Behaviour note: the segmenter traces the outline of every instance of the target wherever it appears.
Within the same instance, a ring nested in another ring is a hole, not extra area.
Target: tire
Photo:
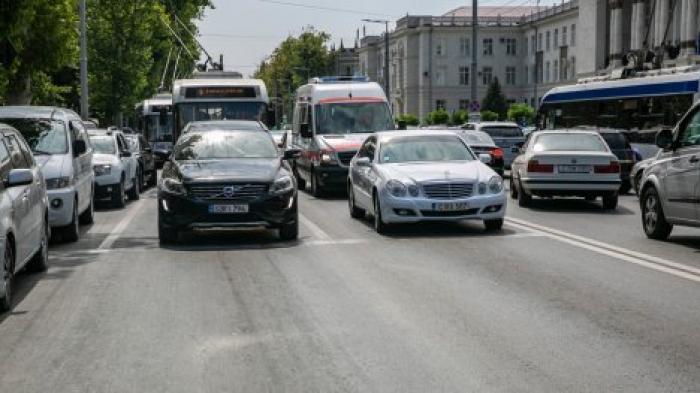
[[[158,213],[158,230],[159,240],[160,244],[171,244],[177,242],[178,238],[178,233],[177,229],[164,226],[162,222],[161,213]]]
[[[155,169],[152,171],[147,184],[148,187],[151,188],[155,187],[157,184],[157,170]]]
[[[375,195],[373,199],[374,206],[373,223],[374,228],[377,233],[381,235],[386,235],[389,231],[389,226],[383,220],[381,212],[381,208],[379,198]]]
[[[528,207],[531,205],[532,201],[532,196],[528,194],[527,193],[522,187],[522,183],[519,183],[518,192],[518,205],[521,207]]]
[[[93,196],[90,200],[89,206],[87,210],[80,214],[79,219],[79,223],[82,225],[90,225],[94,223],[94,187],[93,189]]]
[[[318,178],[314,171],[312,171],[311,174],[311,193],[315,198],[319,198],[323,197],[324,193],[324,191],[322,187],[318,184]]]
[[[80,234],[79,231],[79,221],[78,206],[78,202],[76,199],[74,202],[73,216],[71,224],[63,228],[63,237],[64,241],[69,242],[78,242]]]
[[[484,224],[487,231],[490,232],[501,231],[504,223],[504,219],[500,219],[484,220]]]
[[[28,271],[37,273],[46,271],[48,268],[49,253],[48,248],[49,248],[50,228],[47,221],[44,221],[44,227],[41,242],[41,248],[37,252],[32,258],[27,265],[27,269]]]
[[[6,241],[3,261],[2,278],[5,284],[5,292],[0,297],[0,312],[6,312],[11,310],[12,306],[12,293],[14,277],[14,249],[12,243],[8,241]]]
[[[511,176],[509,180],[510,195],[511,199],[518,199],[518,191],[515,185],[513,178],[513,174],[511,172]]]
[[[366,217],[366,211],[357,207],[355,203],[354,191],[351,184],[349,182],[348,187],[348,204],[350,216],[355,219],[361,219]]]
[[[298,190],[300,190],[302,191],[306,189],[306,180],[303,179],[298,172],[297,168],[295,166],[293,171],[297,181]]]
[[[128,192],[128,194],[129,200],[133,201],[141,199],[140,198],[140,194],[141,184],[142,175],[140,170],[141,169],[137,170],[136,176],[132,179],[132,187]]]
[[[623,181],[619,190],[619,194],[621,195],[625,195],[629,193],[629,192],[632,188],[632,185],[630,181],[628,179],[627,181]]]
[[[617,193],[613,194],[604,195],[603,198],[603,209],[608,210],[613,210],[617,208],[619,198]]]
[[[660,240],[667,240],[673,230],[673,226],[666,219],[658,192],[653,186],[643,191],[641,199],[642,221],[643,228],[647,237],[651,239]]]
[[[125,181],[123,175],[120,182],[117,186],[113,188],[112,195],[112,205],[116,208],[125,208]]]

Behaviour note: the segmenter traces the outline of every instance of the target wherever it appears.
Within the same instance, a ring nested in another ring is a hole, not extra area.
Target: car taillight
[[[620,173],[621,171],[620,165],[618,161],[614,161],[607,165],[596,165],[594,168],[594,172],[600,174],[611,174]]]
[[[553,173],[554,171],[554,165],[548,164],[541,164],[536,160],[532,160],[528,162],[527,172],[538,173]]]
[[[503,150],[500,148],[493,148],[490,153],[493,158],[496,159],[502,159],[504,155],[503,154]]]

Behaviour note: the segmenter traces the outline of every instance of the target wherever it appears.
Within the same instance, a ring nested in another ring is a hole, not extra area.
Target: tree
[[[428,125],[448,125],[450,121],[450,116],[448,112],[444,109],[440,108],[428,114],[426,121]]]
[[[484,110],[485,111],[481,111],[480,118],[481,121],[495,121],[499,120],[499,118],[498,113],[492,111]]]
[[[402,114],[404,115],[399,115],[395,118],[397,123],[403,121],[408,126],[419,126],[420,124],[420,120],[415,116],[411,114]]]
[[[522,125],[528,125],[532,123],[535,117],[535,112],[533,108],[526,104],[522,103],[518,103],[510,105],[507,115],[509,120],[515,122]]]
[[[506,119],[508,107],[506,99],[502,91],[498,78],[494,78],[489,87],[486,96],[482,102],[482,111],[489,111],[497,113],[499,119]]]
[[[460,110],[453,113],[452,116],[451,120],[451,124],[456,126],[460,126],[468,122],[469,118],[469,113],[464,110]]]

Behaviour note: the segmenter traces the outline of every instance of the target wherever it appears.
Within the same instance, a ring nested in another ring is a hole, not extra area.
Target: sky
[[[207,10],[203,19],[199,24],[200,40],[211,56],[218,60],[219,54],[224,54],[225,70],[237,70],[246,75],[252,74],[259,63],[272,53],[275,47],[289,35],[298,35],[304,27],[311,26],[331,34],[333,42],[338,46],[342,38],[346,46],[354,45],[356,31],[366,26],[367,35],[380,33],[385,29],[383,25],[362,23],[363,18],[388,19],[394,21],[407,14],[440,15],[460,6],[471,5],[470,0],[356,0],[345,2],[324,0],[214,0],[215,9]],[[535,5],[537,0],[480,0],[480,5],[499,6],[518,6]],[[561,0],[540,0],[541,5],[550,5],[561,2]],[[346,10],[345,12],[314,8],[325,7]],[[292,3],[305,6],[293,6],[284,4]]]

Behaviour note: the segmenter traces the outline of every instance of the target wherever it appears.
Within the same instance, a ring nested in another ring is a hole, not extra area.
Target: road
[[[171,248],[158,247],[154,192],[150,191],[122,212],[102,209],[79,243],[52,248],[52,266],[46,274],[18,276],[17,305],[0,320],[0,392],[614,392],[700,392],[700,230],[679,229],[668,243],[648,241],[643,235],[635,196],[623,197],[617,213],[603,212],[597,205],[580,201],[538,201],[531,210],[509,205],[509,218],[502,234],[485,234],[480,223],[409,226],[383,238],[374,233],[368,223],[350,219],[343,198],[317,200],[301,194],[302,234],[298,243],[279,243],[270,232],[220,233],[190,238]]]

